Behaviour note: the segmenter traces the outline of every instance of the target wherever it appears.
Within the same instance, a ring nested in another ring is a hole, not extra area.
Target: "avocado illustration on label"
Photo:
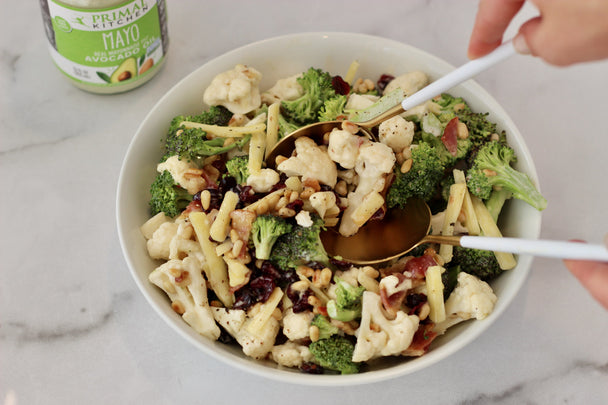
[[[111,83],[116,83],[127,80],[133,78],[137,75],[137,62],[135,58],[131,57],[122,62],[116,70],[112,74],[110,78]]]

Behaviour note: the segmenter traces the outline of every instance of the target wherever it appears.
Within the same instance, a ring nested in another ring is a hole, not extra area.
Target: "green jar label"
[[[103,9],[83,9],[67,6],[54,0],[48,0],[43,6],[43,17],[45,21],[53,60],[60,70],[70,78],[79,82],[104,87],[119,86],[141,79],[155,69],[164,57],[167,49],[168,40],[166,28],[165,0],[137,0],[125,2],[121,5]]]

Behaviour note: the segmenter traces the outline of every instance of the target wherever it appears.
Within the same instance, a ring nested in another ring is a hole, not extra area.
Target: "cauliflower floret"
[[[215,321],[208,302],[206,282],[202,274],[202,263],[194,257],[187,257],[183,260],[169,260],[149,274],[149,281],[165,291],[172,303],[172,308],[198,333],[215,341],[220,335],[220,330]]]
[[[355,166],[355,170],[358,175],[358,184],[355,190],[348,194],[348,206],[343,214],[339,230],[340,234],[347,236],[355,234],[358,230],[376,210],[380,208],[384,201],[379,194],[383,189],[385,184],[386,175],[392,171],[396,159],[392,149],[381,143],[368,141],[359,148],[359,152]],[[367,208],[372,208],[376,207],[371,214]],[[370,203],[370,199],[372,199],[376,203]],[[362,213],[362,209],[366,210]]]
[[[345,106],[345,110],[355,110],[364,109],[370,106],[376,102],[379,98],[378,96],[370,95],[364,95],[353,93],[348,96],[347,102]]]
[[[155,215],[143,224],[140,228],[142,234],[145,238],[147,240],[151,239],[153,234],[163,223],[170,222],[171,218],[167,216],[161,211]]]
[[[314,357],[307,346],[288,341],[284,344],[275,346],[272,348],[271,355],[273,360],[280,365],[287,367],[300,367],[303,363],[312,361]]]
[[[192,225],[183,218],[178,218],[175,222],[178,226],[175,236],[171,240],[169,246],[169,259],[176,259],[180,260],[187,256],[195,256],[200,262],[205,262],[204,256],[202,253],[200,243],[192,239],[194,231]]]
[[[164,222],[154,231],[151,238],[146,242],[149,255],[153,259],[161,259],[168,260],[170,255],[170,248],[171,242],[177,233],[179,225],[173,222]]]
[[[411,145],[414,135],[415,129],[415,125],[413,122],[405,120],[402,116],[396,116],[382,122],[379,126],[379,141],[388,146],[395,152],[400,152]]]
[[[457,285],[445,302],[446,320],[436,325],[434,331],[442,334],[448,328],[463,321],[473,318],[480,320],[484,319],[493,311],[497,298],[489,284],[472,275],[465,272],[459,272],[457,279]]]
[[[359,328],[355,333],[357,337],[357,342],[354,349],[352,360],[356,362],[366,361],[378,357],[385,356],[398,355],[409,347],[418,328],[419,324],[419,318],[415,315],[408,315],[402,311],[397,311],[395,318],[392,320],[387,319],[382,312],[381,296],[369,291],[364,291],[362,299],[362,316]],[[381,329],[378,331],[373,330],[371,326],[372,322]]]
[[[188,191],[189,194],[193,195],[205,188],[206,182],[202,175],[202,170],[198,169],[195,165],[185,160],[180,160],[178,156],[171,156],[165,161],[157,165],[157,171],[161,174],[164,170],[169,171],[175,182]]]
[[[258,172],[250,173],[247,179],[247,185],[251,186],[255,192],[260,193],[266,193],[270,191],[274,185],[280,181],[280,176],[275,170],[267,168],[263,168]]]
[[[234,114],[246,114],[258,108],[261,104],[261,97],[259,89],[259,83],[262,76],[260,72],[253,68],[238,63],[233,69],[219,74],[214,78],[209,86],[205,91],[203,97],[203,101],[208,105],[222,105]]]
[[[241,346],[245,355],[257,359],[261,359],[267,356],[274,346],[275,339],[280,328],[279,322],[273,317],[269,318],[259,334],[253,334],[249,332],[248,327],[253,318],[248,318],[245,311],[241,310],[221,308],[212,308],[214,318],[230,335],[234,337]]]
[[[288,308],[285,312],[282,320],[283,324],[283,333],[290,341],[295,341],[309,337],[309,327],[314,315],[313,313],[309,311],[294,313],[292,308]]]
[[[359,153],[359,149],[365,138],[354,135],[349,131],[335,128],[332,131],[329,136],[328,151],[329,157],[335,162],[336,162],[346,169],[351,169],[355,167],[357,157]]]
[[[326,214],[330,213],[335,214],[336,212],[340,213],[336,203],[336,197],[333,191],[321,191],[313,193],[309,198],[309,201],[313,209],[315,209],[321,218],[325,218]]]
[[[303,91],[302,87],[297,80],[302,75],[301,73],[286,78],[280,79],[269,89],[261,94],[262,102],[269,105],[275,102],[286,100],[293,100],[303,96]]]
[[[413,71],[404,74],[397,77],[387,84],[384,90],[384,94],[387,94],[396,89],[401,88],[404,92],[406,96],[412,95],[413,94],[424,87],[429,83],[429,79],[426,73],[419,71]]]
[[[307,137],[301,137],[295,140],[295,146],[296,156],[293,156],[279,164],[277,170],[285,173],[288,177],[295,176],[302,176],[303,180],[310,179],[314,179],[333,188],[337,181],[337,170],[336,165],[329,156],[326,150],[320,147],[311,139]]]
[[[296,223],[301,226],[306,228],[311,227],[314,223],[310,215],[310,212],[306,210],[302,209],[295,217]]]

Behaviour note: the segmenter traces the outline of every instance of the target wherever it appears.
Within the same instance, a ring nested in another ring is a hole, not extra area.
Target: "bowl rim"
[[[120,208],[127,192],[124,186],[129,157],[133,154],[137,144],[145,135],[142,131],[146,123],[162,105],[202,70],[221,58],[228,58],[250,49],[297,39],[324,39],[350,40],[357,39],[377,42],[422,54],[443,69],[455,69],[451,64],[423,50],[402,42],[384,37],[360,33],[337,31],[312,31],[275,36],[246,44],[224,53],[212,57],[178,81],[159,99],[141,121],[126,150],[119,175],[116,192],[116,223],[122,252],[132,277],[139,289],[155,312],[175,331],[183,338],[201,351],[226,365],[260,376],[282,382],[301,385],[328,386],[342,386],[373,383],[401,377],[415,372],[439,362],[471,343],[482,334],[504,313],[520,290],[528,277],[533,258],[528,256],[519,256],[517,271],[522,273],[499,298],[500,303],[484,321],[475,321],[480,324],[471,332],[451,341],[447,344],[432,350],[423,356],[388,368],[350,375],[314,375],[302,373],[287,372],[280,366],[272,368],[247,358],[220,353],[202,342],[204,338],[194,333],[188,325],[177,325],[174,317],[169,316],[166,310],[160,307],[150,292],[150,283],[137,275],[135,261],[127,245],[125,212]],[[538,186],[539,184],[536,168],[523,137],[514,123],[500,104],[481,86],[472,79],[458,86],[470,88],[474,93],[484,100],[484,104],[492,113],[501,117],[509,126],[509,136],[518,138],[519,157],[525,157],[529,166],[527,173]],[[541,214],[536,217],[531,230],[535,238],[540,236]]]

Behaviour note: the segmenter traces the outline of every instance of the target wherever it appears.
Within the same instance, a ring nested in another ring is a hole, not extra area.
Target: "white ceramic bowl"
[[[378,362],[368,371],[355,375],[311,375],[279,367],[272,363],[255,361],[245,356],[239,346],[230,346],[204,338],[196,333],[173,311],[165,294],[148,281],[148,275],[157,265],[147,254],[145,241],[138,228],[149,218],[148,203],[148,188],[156,174],[155,167],[161,155],[160,144],[172,117],[181,114],[195,114],[203,109],[202,94],[215,75],[241,63],[257,68],[263,75],[261,89],[269,88],[277,79],[303,71],[312,66],[324,69],[334,74],[344,74],[353,60],[361,62],[358,76],[375,78],[384,73],[397,75],[412,70],[423,70],[435,79],[452,70],[453,66],[416,48],[392,40],[360,34],[328,32],[295,34],[261,41],[231,51],[208,62],[183,79],[161,99],[143,121],[132,140],[125,157],[119,180],[117,195],[117,219],[118,231],[123,252],[134,279],[154,310],[182,337],[206,354],[243,370],[274,379],[292,383],[325,386],[369,383],[405,375],[424,368],[445,358],[471,342],[488,328],[509,305],[526,279],[532,261],[532,257],[520,257],[516,268],[504,274],[492,284],[498,298],[494,312],[483,321],[470,321],[456,326],[434,341],[430,351],[422,357]],[[490,113],[490,119],[508,133],[508,139],[518,156],[517,168],[527,173],[537,183],[537,176],[531,156],[518,129],[494,98],[475,82],[469,81],[453,89],[450,93],[464,97],[475,111]],[[521,201],[512,201],[505,209],[503,231],[506,236],[537,238],[540,232],[541,214]]]

